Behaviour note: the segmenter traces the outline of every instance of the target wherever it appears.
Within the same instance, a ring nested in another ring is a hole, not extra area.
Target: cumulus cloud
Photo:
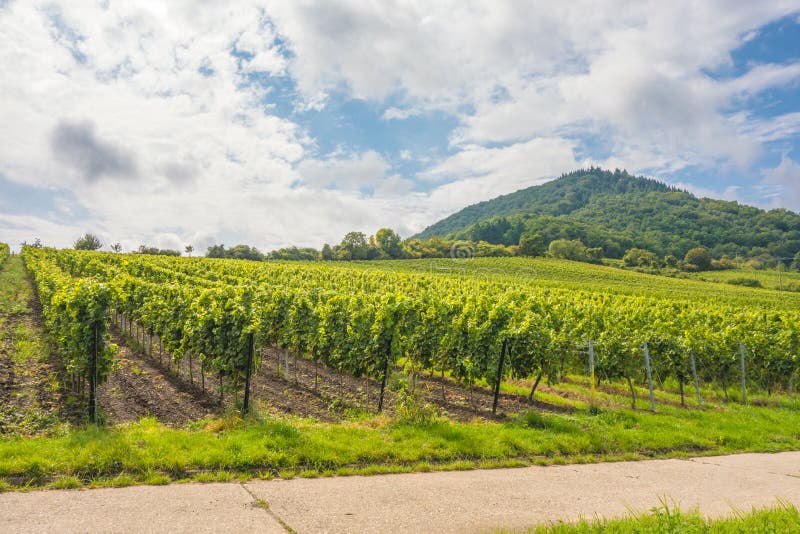
[[[316,159],[305,160],[298,165],[298,170],[304,182],[310,185],[323,187],[358,191],[371,186],[383,180],[390,167],[383,157],[372,149],[363,153],[340,158],[336,157],[322,160]]]
[[[566,170],[573,170],[580,166],[574,157],[573,142],[558,138],[539,138],[500,148],[488,148],[478,145],[470,145],[427,171],[424,177],[434,182],[446,182],[434,188],[430,195],[431,207],[441,213],[446,213],[476,202],[512,192],[525,187],[539,184],[557,177]]]
[[[87,229],[130,250],[143,243],[173,247],[191,243],[200,251],[213,242],[248,242],[263,249],[290,244],[319,246],[353,229],[370,232],[389,225],[408,235],[459,207],[547,180],[590,162],[661,174],[683,169],[732,165],[748,170],[768,145],[800,133],[800,113],[790,111],[765,117],[748,110],[748,102],[769,89],[791,87],[800,77],[800,64],[748,65],[744,74],[733,75],[731,51],[757,35],[762,25],[799,11],[795,0],[678,2],[605,0],[561,3],[387,1],[366,3],[354,0],[242,1],[234,8],[219,2],[6,2],[0,4],[0,172],[6,179],[45,191],[66,190],[72,206],[61,206],[72,222],[62,226],[44,218],[4,219],[5,231],[37,233],[62,246]],[[316,129],[306,112],[356,98],[368,104],[384,129],[400,128],[433,111],[458,125],[434,152],[413,145],[381,147],[382,132],[366,132],[363,142],[325,138],[325,145],[343,145],[335,154],[319,154],[319,135],[336,136],[335,127]],[[791,163],[763,180],[790,188]],[[587,139],[602,139],[603,151],[587,150]]]
[[[764,186],[771,187],[771,193],[772,207],[784,206],[800,214],[800,164],[792,159],[786,154],[784,154],[779,164],[773,168],[763,171],[763,179],[761,183]]]
[[[81,121],[73,122],[65,120],[59,122],[54,129],[50,138],[50,145],[55,157],[79,171],[86,180],[91,182],[103,177],[115,178],[116,177],[127,178],[135,176],[137,171],[134,157],[124,149],[97,137],[95,125],[90,121]]]

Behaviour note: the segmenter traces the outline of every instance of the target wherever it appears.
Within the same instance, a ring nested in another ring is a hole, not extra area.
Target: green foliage
[[[693,270],[704,271],[711,270],[712,266],[712,259],[708,249],[701,247],[697,247],[688,250],[684,258],[684,263],[693,266],[694,268],[686,270]]]
[[[630,248],[625,254],[622,259],[625,266],[630,267],[659,267],[659,261],[657,255],[653,252],[638,248]]]
[[[403,257],[404,255],[401,245],[401,239],[399,235],[391,229],[387,228],[382,228],[377,231],[375,235],[375,241],[378,247],[385,257],[394,259]]]
[[[0,243],[0,265],[2,265],[9,256],[10,254],[10,250],[8,245],[4,243]]]
[[[540,234],[524,234],[520,237],[519,246],[519,254],[525,256],[538,256],[543,255],[546,249],[544,241]]]
[[[731,517],[706,518],[697,511],[684,512],[663,502],[662,506],[655,508],[648,513],[633,514],[628,518],[583,520],[575,524],[563,523],[529,529],[529,534],[679,534],[687,533],[708,534],[781,533],[800,533],[800,514],[793,505],[783,504],[770,508],[748,512],[742,512],[734,509]]]
[[[91,276],[110,287],[112,307],[158,334],[175,357],[188,352],[199,356],[206,367],[224,375],[235,386],[245,370],[248,335],[254,333],[262,343],[279,345],[356,376],[368,375],[382,381],[386,372],[401,356],[417,370],[443,371],[466,384],[497,381],[498,359],[504,346],[507,350],[503,376],[556,378],[556,369],[583,369],[587,363],[574,347],[588,340],[595,340],[598,376],[605,380],[623,379],[632,384],[642,381],[643,344],[649,342],[654,365],[666,376],[686,382],[689,351],[702,363],[706,379],[731,384],[736,377],[736,345],[742,341],[748,348],[748,364],[768,390],[787,388],[790,376],[799,370],[798,313],[791,299],[732,287],[711,300],[708,285],[670,279],[661,293],[654,288],[652,277],[633,276],[617,269],[553,263],[588,278],[582,288],[569,289],[562,281],[549,288],[542,287],[544,273],[531,269],[514,271],[514,265],[551,265],[554,260],[469,260],[451,260],[440,267],[430,261],[421,262],[424,273],[409,270],[407,261],[348,264],[341,263],[217,262],[213,260],[48,250],[49,260],[80,279]],[[617,276],[621,294],[608,291]],[[694,293],[685,290],[699,284]],[[773,311],[764,313],[767,302]]]
[[[267,258],[259,251],[255,247],[251,247],[247,245],[240,244],[226,250],[224,245],[213,245],[207,248],[206,258],[218,258],[239,259],[255,261],[262,261]]]
[[[652,251],[659,256],[672,255],[681,259],[689,249],[701,246],[708,248],[713,256],[757,256],[763,252],[770,256],[794,256],[800,249],[800,215],[783,209],[768,211],[731,202],[699,198],[651,179],[632,176],[623,171],[605,171],[598,168],[590,168],[563,175],[559,179],[467,207],[427,228],[413,238],[426,239],[436,236],[449,239],[482,239],[491,243],[509,245],[518,243],[519,235],[540,234],[546,244],[558,239],[580,240],[589,247],[602,247],[606,257],[621,258],[627,250],[635,247]]]
[[[181,255],[180,251],[176,250],[166,249],[160,249],[156,247],[149,247],[145,245],[140,245],[137,251],[138,254],[156,255],[173,256],[179,256]],[[117,251],[112,248],[112,250]]]
[[[340,260],[364,260],[368,259],[369,248],[366,235],[361,232],[348,232],[338,247],[336,258]]]
[[[597,417],[581,411],[569,415],[557,414],[525,415],[498,423],[459,423],[440,418],[428,423],[412,424],[374,419],[365,424],[358,422],[330,424],[295,418],[284,420],[269,418],[232,422],[216,420],[200,421],[188,429],[169,428],[149,419],[111,429],[81,428],[50,437],[0,439],[0,483],[41,487],[65,477],[74,477],[83,483],[110,484],[119,476],[141,482],[153,475],[178,481],[196,472],[205,478],[225,472],[249,477],[292,470],[297,473],[355,474],[361,465],[367,473],[516,465],[528,465],[531,461],[553,463],[669,457],[742,451],[772,452],[798,449],[800,417],[797,407],[777,408],[728,406],[717,409],[692,412],[665,406],[656,417],[627,410],[603,410]]]
[[[300,248],[293,246],[272,251],[267,254],[267,259],[272,260],[303,261],[315,261],[320,259],[320,252],[313,248]]]
[[[117,346],[108,344],[109,311],[112,303],[112,295],[110,286],[92,277],[74,277],[63,272],[57,263],[57,252],[52,249],[37,249],[26,246],[21,252],[27,268],[32,273],[41,303],[46,326],[56,345],[68,374],[77,379],[89,380],[91,376],[93,355],[97,349],[97,371],[98,384],[103,382],[111,369]]]
[[[595,260],[588,254],[587,247],[579,240],[573,240],[559,239],[551,242],[548,247],[548,255],[553,258],[587,262]]]
[[[760,281],[756,279],[744,277],[738,277],[727,280],[727,283],[734,285],[737,285],[749,287],[757,287],[759,288],[763,286]]]
[[[395,409],[395,419],[398,423],[406,425],[429,425],[435,422],[439,419],[437,411],[435,406],[420,401],[409,389],[407,383],[403,383],[398,393],[398,397]]]
[[[87,250],[92,251],[100,249],[102,247],[102,243],[98,237],[90,233],[86,233],[85,235],[77,239],[72,247],[77,250]]]

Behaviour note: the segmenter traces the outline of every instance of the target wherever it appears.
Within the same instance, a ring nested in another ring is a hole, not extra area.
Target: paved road
[[[800,507],[800,451],[775,454],[749,454],[679,460],[667,460],[362,477],[260,481],[243,484],[197,484],[74,491],[48,491],[0,494],[0,532],[189,532],[205,531],[224,532],[354,532],[480,532],[501,527],[524,528],[539,523],[588,517],[625,515],[631,510],[644,511],[658,505],[664,497],[684,508],[698,507],[705,515],[725,515],[736,509],[773,505],[779,497]]]

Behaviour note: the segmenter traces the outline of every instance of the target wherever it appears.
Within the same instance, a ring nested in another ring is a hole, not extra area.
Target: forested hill
[[[631,176],[625,171],[610,172],[596,168],[572,172],[545,184],[531,187],[470,206],[432,225],[415,237],[426,238],[437,236],[509,245],[517,244],[523,235],[539,235],[545,243],[558,239],[580,239],[589,247],[602,247],[607,257],[620,257],[631,247],[645,248],[661,255],[672,254],[681,258],[692,247],[705,246],[716,256],[727,254],[731,256],[792,256],[800,250],[800,215],[784,209],[767,211],[733,202],[701,198],[648,178]]]

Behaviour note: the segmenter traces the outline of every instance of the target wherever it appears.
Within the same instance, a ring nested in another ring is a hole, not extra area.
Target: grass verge
[[[774,507],[760,510],[754,509],[750,512],[735,511],[732,517],[710,519],[703,517],[698,511],[684,512],[676,508],[672,509],[666,505],[645,514],[634,514],[627,518],[615,519],[599,519],[592,521],[583,520],[577,523],[546,525],[529,530],[528,534],[620,534],[624,533],[647,534],[711,533],[719,534],[768,533],[800,533],[800,514],[796,508],[789,504],[782,503]]]
[[[0,488],[8,490],[41,487],[103,486],[190,480],[207,481],[214,480],[306,476],[321,476],[458,469],[708,455],[750,451],[769,452],[800,449],[800,412],[783,408],[730,405],[725,411],[688,411],[666,407],[657,414],[620,410],[601,410],[596,416],[585,411],[564,415],[529,412],[506,422],[461,423],[440,419],[409,425],[387,418],[375,418],[332,424],[300,419],[230,417],[199,422],[183,429],[167,428],[151,418],[112,428],[88,427],[66,431],[62,435],[0,439]]]

